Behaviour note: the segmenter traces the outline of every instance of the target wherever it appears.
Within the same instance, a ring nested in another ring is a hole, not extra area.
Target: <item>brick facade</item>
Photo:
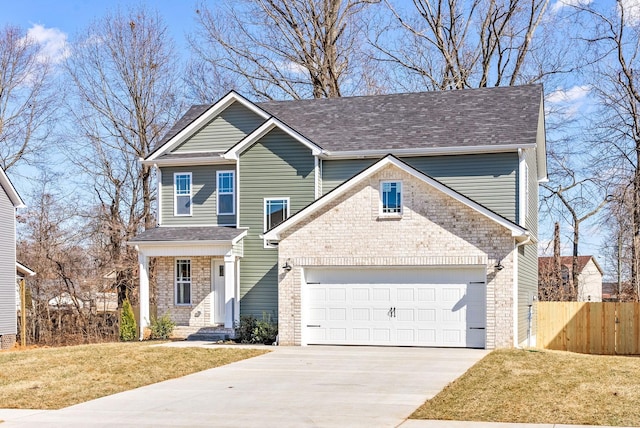
[[[408,266],[485,265],[487,270],[487,290],[486,348],[513,347],[513,327],[514,239],[509,230],[467,206],[396,167],[389,165],[315,213],[283,233],[279,246],[279,267],[288,262],[294,268],[289,272],[279,269],[279,340],[282,345],[301,345],[301,291],[304,267],[321,266]],[[401,218],[385,219],[379,217],[380,180],[403,180],[403,214]],[[501,271],[493,268],[499,260],[504,267]]]
[[[213,299],[212,291],[211,270],[212,257],[203,256],[195,257],[157,257],[157,281],[158,285],[157,298],[158,317],[168,313],[176,324],[184,326],[198,326],[202,327],[211,325],[211,306]],[[192,280],[191,287],[191,305],[175,305],[175,267],[176,259],[190,259]]]
[[[7,350],[12,348],[16,342],[16,335],[14,334],[7,334],[0,336],[0,350]]]

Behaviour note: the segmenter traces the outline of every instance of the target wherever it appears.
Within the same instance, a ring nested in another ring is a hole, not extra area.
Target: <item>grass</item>
[[[620,426],[640,426],[640,412],[637,407],[640,402],[640,358],[632,357],[586,355],[553,351],[500,350],[491,353],[433,398],[420,407],[411,417],[415,419],[429,419],[531,423],[585,424]]]
[[[57,409],[123,391],[227,364],[266,353],[264,350],[223,348],[215,349],[191,348],[176,348],[152,346],[148,343],[109,343],[105,344],[74,346],[61,348],[49,348],[12,352],[0,352],[0,408],[37,409]]]

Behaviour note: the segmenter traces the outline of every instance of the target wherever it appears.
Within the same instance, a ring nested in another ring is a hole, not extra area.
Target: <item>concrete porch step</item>
[[[235,333],[233,328],[225,328],[222,326],[176,326],[172,332],[171,339],[184,340],[214,341],[229,340],[235,338]]]

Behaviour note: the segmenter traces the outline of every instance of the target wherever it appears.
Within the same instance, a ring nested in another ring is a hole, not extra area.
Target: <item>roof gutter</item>
[[[371,150],[333,151],[324,150],[319,156],[323,159],[338,159],[361,158],[371,158],[384,156],[392,152],[396,156],[400,157],[407,156],[420,156],[458,154],[498,153],[509,152],[513,152],[520,149],[533,148],[537,147],[534,142],[529,144],[510,144],[498,145],[466,146],[437,147],[425,148],[390,149],[391,148]]]

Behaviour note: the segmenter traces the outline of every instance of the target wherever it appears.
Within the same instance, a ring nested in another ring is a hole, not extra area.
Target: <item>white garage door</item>
[[[302,313],[303,343],[316,344],[465,347],[484,348],[486,317],[485,271],[483,267],[456,268],[378,268],[360,269],[338,268],[306,269],[302,293],[303,307]]]

